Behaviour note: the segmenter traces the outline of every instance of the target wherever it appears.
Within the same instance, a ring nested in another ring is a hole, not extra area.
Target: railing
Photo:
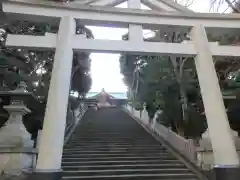
[[[194,144],[194,141],[191,139],[188,140],[180,136],[164,126],[158,123],[155,123],[155,127],[152,128],[153,131],[162,138],[170,144],[183,155],[188,158],[188,159],[194,163],[196,162],[196,148]]]
[[[81,120],[87,109],[86,107],[82,107],[84,108],[80,108],[78,112],[75,112],[74,121],[75,122],[70,124],[66,127],[65,132],[65,142],[63,143],[66,143],[74,130],[76,126]]]
[[[192,162],[195,163],[196,163],[196,148],[192,139],[188,140],[180,136],[166,127],[153,120],[154,123],[153,124],[149,124],[149,118],[146,110],[145,110],[141,113],[130,106],[127,106],[127,109],[130,114],[134,117],[141,121],[146,127],[155,133],[177,150],[188,159]]]
[[[74,129],[75,124],[78,124],[79,120],[80,121],[86,110],[87,109],[86,106],[81,106],[81,103],[78,108],[75,110],[74,109],[73,116],[73,120],[71,120],[69,121],[73,123],[71,123],[66,126],[65,132],[65,136],[70,132],[73,127]]]
[[[66,127],[65,132],[65,137],[68,135],[74,125],[75,124],[70,124]]]

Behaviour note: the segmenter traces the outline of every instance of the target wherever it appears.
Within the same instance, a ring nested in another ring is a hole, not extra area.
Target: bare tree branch
[[[232,8],[235,12],[240,12],[238,8],[235,6],[235,2],[237,2],[235,0],[231,2],[229,1],[231,0],[224,0],[227,2],[228,6]]]
[[[233,11],[234,12],[235,12],[239,13],[240,11],[239,6],[238,8],[239,0],[210,0],[210,11],[214,11],[216,10],[218,12],[220,8],[221,6],[222,8],[222,6],[227,4],[228,7],[222,12],[222,13],[226,12],[230,7]]]
[[[187,7],[191,6],[195,1],[196,3],[196,0],[174,0],[175,2],[180,4],[186,7]]]

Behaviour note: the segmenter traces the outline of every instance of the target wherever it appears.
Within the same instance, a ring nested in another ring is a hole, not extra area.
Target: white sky
[[[91,72],[93,81],[92,87],[90,91],[95,92],[100,92],[103,87],[107,92],[126,92],[127,88],[122,81],[123,77],[120,73],[119,60],[119,58],[120,54],[114,54],[96,53],[92,53],[90,56],[92,60],[91,68]],[[120,40],[122,39],[122,35],[126,34],[128,31],[127,29],[118,28],[96,27],[88,26],[92,31],[96,39],[101,39]],[[198,12],[209,12],[210,6],[209,0],[196,0],[196,2],[189,8],[191,9]],[[116,7],[126,8],[128,3],[124,3]],[[223,12],[228,7],[226,6],[222,6],[222,7],[219,11],[219,12]],[[149,34],[149,31],[144,31],[143,34]],[[145,9],[150,9],[143,5],[142,8]]]

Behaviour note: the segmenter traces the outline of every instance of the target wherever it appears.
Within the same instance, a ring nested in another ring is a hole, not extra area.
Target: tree
[[[4,39],[7,33],[39,35],[43,35],[47,32],[57,32],[57,27],[51,27],[50,25],[42,23],[21,22],[17,22],[5,24],[2,30],[2,37],[3,39],[1,45],[2,51],[1,55],[1,59],[5,59],[6,64],[1,66],[4,71],[3,76],[5,75],[4,82],[11,89],[15,89],[16,85],[20,80],[25,81],[28,85],[28,90],[34,92],[37,97],[41,98],[46,99],[49,82],[51,74],[54,52],[44,52],[30,51],[22,49],[12,49],[4,47]],[[89,72],[90,63],[89,54],[83,53],[79,53],[74,55],[73,72],[73,77],[76,77],[76,73],[81,76],[84,75],[88,80]],[[78,26],[76,32],[79,33],[86,33],[88,38],[93,38],[92,34],[89,30],[82,26]],[[79,94],[86,93],[79,90]],[[12,77],[14,78],[9,78],[9,73]]]
[[[151,118],[159,107],[165,108],[165,124],[172,127],[176,131],[183,135],[185,123],[189,121],[188,113],[189,115],[188,105],[190,105],[188,101],[188,93],[195,94],[196,98],[200,95],[199,90],[195,67],[193,58],[178,57],[172,56],[165,57],[147,56],[136,56],[125,54],[123,54],[120,60],[121,68],[126,84],[130,89],[133,96],[132,99],[139,102],[142,104],[146,103],[148,112]],[[185,32],[179,32],[170,28],[165,31],[156,31],[154,37],[146,39],[144,41],[156,41],[176,43],[180,43],[185,40],[189,40],[189,35]],[[123,39],[128,39],[128,35],[124,35]],[[171,109],[175,109],[173,114]]]
[[[154,114],[159,107],[163,110],[163,116],[160,122],[171,128],[178,133],[182,135],[186,134],[187,137],[197,137],[199,138],[206,128],[206,123],[200,114],[202,112],[198,112],[195,106],[189,105],[190,108],[188,110],[189,116],[187,119],[183,119],[182,112],[182,106],[180,90],[180,83],[185,90],[194,94],[194,93],[199,95],[198,89],[195,88],[196,81],[193,82],[188,70],[188,72],[184,70],[182,73],[182,79],[185,79],[179,81],[178,76],[176,76],[176,71],[169,57],[143,56],[139,56],[123,55],[120,59],[121,69],[123,74],[129,88],[134,91],[135,97],[133,98],[136,109],[140,108],[135,104],[146,104],[146,108],[149,114],[150,118],[153,118]],[[199,123],[203,126],[195,126],[195,131],[190,131],[185,128],[189,128],[190,124],[195,124]],[[186,62],[185,67],[191,67],[192,64]],[[202,118],[198,119],[196,123],[194,120],[197,116]]]
[[[27,90],[35,95],[41,105],[31,104],[31,108],[35,110],[30,114],[24,116],[24,121],[29,132],[32,133],[41,127],[42,124],[47,97],[53,62],[54,52],[48,51],[50,52],[35,51],[24,49],[9,48],[5,46],[5,42],[7,34],[14,34],[37,35],[43,35],[47,32],[53,33],[57,33],[58,27],[45,23],[40,23],[24,21],[5,21],[0,24],[0,90],[14,90],[21,80],[27,83]],[[92,81],[89,71],[90,71],[90,59],[88,53],[74,53],[73,63],[71,85],[71,91],[78,92],[79,96],[84,97],[86,93],[90,90]],[[9,99],[3,99],[0,103],[0,116],[5,118],[1,118],[0,127],[5,123],[8,118],[8,113],[1,107],[9,103]],[[84,26],[78,25],[76,29],[76,34],[85,34],[87,38],[93,38],[92,32]],[[70,104],[77,100],[76,98],[70,98],[69,102]],[[71,113],[74,109],[69,108],[67,113]]]

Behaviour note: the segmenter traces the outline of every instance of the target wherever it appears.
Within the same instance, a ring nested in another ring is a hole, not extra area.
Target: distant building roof
[[[105,92],[108,94],[112,96],[117,99],[127,99],[127,93],[125,92]],[[87,93],[86,97],[89,98],[90,98],[99,94],[100,93],[102,92],[90,92],[88,93]]]

